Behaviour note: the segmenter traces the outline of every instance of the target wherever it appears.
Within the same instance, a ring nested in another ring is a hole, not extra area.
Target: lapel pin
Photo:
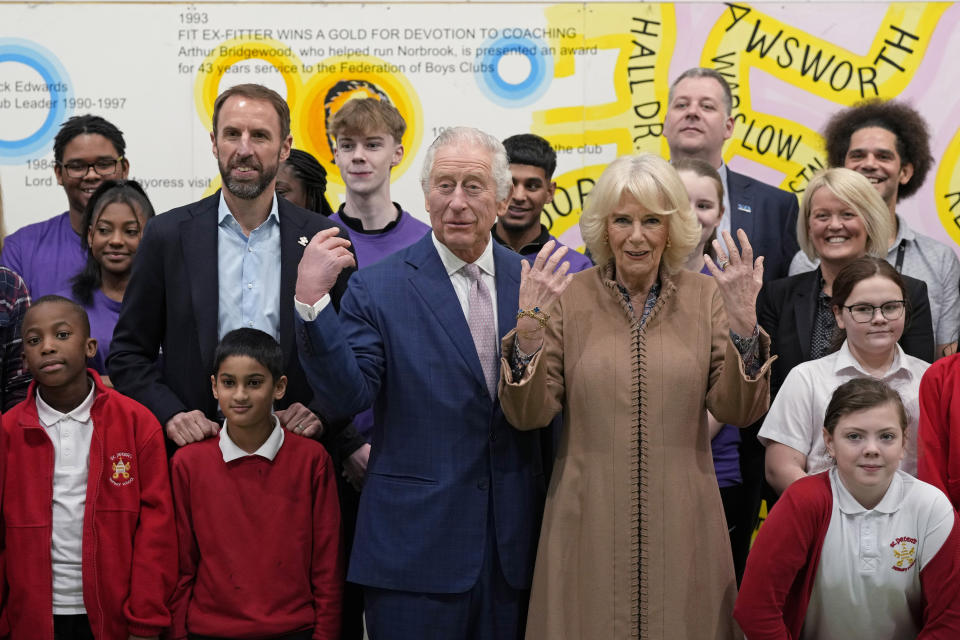
[[[752,211],[750,206],[745,204],[737,204],[737,209],[745,213],[751,213]]]
[[[303,247],[306,247],[308,243],[308,240],[306,236],[301,236],[298,241],[298,244]]]

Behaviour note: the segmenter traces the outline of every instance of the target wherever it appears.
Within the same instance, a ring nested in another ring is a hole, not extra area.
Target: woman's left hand
[[[742,252],[738,251],[731,235],[725,230],[722,235],[726,246],[722,246],[718,238],[712,242],[717,255],[716,264],[709,256],[705,256],[705,263],[716,281],[723,300],[730,327],[733,332],[744,337],[751,335],[757,323],[756,308],[756,300],[763,283],[763,256],[754,259],[752,249],[745,232],[739,228],[737,232]]]

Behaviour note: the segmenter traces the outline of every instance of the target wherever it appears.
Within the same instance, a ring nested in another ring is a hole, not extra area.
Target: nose
[[[456,210],[463,210],[467,208],[467,195],[462,184],[458,184],[452,194],[449,207]]]
[[[888,321],[883,315],[880,307],[873,309],[873,314],[871,318],[871,324],[882,324]]]
[[[828,227],[831,229],[838,229],[842,228],[842,218],[838,215],[831,215],[828,221]]]
[[[108,243],[112,246],[123,246],[123,231],[120,229],[115,229],[112,233],[108,239]]]
[[[41,343],[41,354],[49,354],[57,352],[56,345],[56,340],[54,336],[44,336]]]
[[[512,199],[518,202],[521,202],[527,199],[527,195],[526,191],[521,184],[515,184],[512,194]]]
[[[86,169],[81,179],[90,181],[95,180],[99,180],[100,176],[95,170],[93,164],[89,164]]]
[[[631,230],[630,239],[632,243],[637,244],[641,242],[643,238],[643,229],[641,221],[635,221],[632,225]]]

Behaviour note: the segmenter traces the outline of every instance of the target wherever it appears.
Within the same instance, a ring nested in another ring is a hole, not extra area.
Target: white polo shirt
[[[84,515],[93,425],[90,413],[95,397],[95,388],[91,381],[90,392],[83,402],[73,410],[65,414],[54,409],[42,399],[40,393],[36,393],[36,404],[40,423],[45,429],[55,450],[52,511],[52,539],[51,554],[53,578],[53,614],[58,615],[74,615],[86,613],[83,601],[82,584],[82,544]]]
[[[919,574],[942,547],[954,525],[954,513],[950,502],[940,490],[901,471],[897,471],[884,497],[873,510],[865,509],[844,487],[835,466],[830,472],[833,506],[801,635],[802,640],[863,640],[915,638],[923,622],[923,597]]]
[[[260,456],[270,461],[274,460],[284,441],[285,435],[284,429],[280,425],[278,418],[273,415],[274,428],[264,443],[254,453],[248,453],[235,444],[228,434],[227,421],[224,420],[219,436],[219,446],[225,463],[247,456]]]
[[[827,453],[822,434],[825,412],[833,393],[838,386],[854,378],[871,377],[852,355],[845,341],[839,350],[822,358],[799,364],[790,371],[772,404],[758,435],[765,447],[772,441],[786,445],[806,455],[806,474],[814,474],[829,468],[834,464]],[[898,392],[904,404],[908,420],[907,433],[907,450],[900,468],[916,477],[917,469],[916,439],[919,416],[919,388],[921,379],[930,363],[906,354],[898,344],[893,361],[889,369],[880,379]]]

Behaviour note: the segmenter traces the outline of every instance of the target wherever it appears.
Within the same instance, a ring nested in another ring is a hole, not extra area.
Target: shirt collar
[[[540,223],[540,232],[538,236],[530,242],[521,247],[517,253],[524,255],[528,255],[532,253],[537,253],[552,238],[546,226]],[[512,249],[496,232],[497,226],[495,225],[492,235],[494,240],[501,245]]]
[[[896,213],[895,217],[897,222],[897,234],[893,243],[890,248],[892,249],[900,245],[901,242],[905,241],[909,242],[914,240],[916,236],[914,232],[900,215]]]
[[[239,222],[236,221],[226,202],[222,191],[221,190],[218,208],[218,214],[219,226],[223,227],[229,225],[239,227]],[[258,229],[269,223],[279,223],[278,206],[278,200],[275,192],[272,199],[270,212],[267,218],[258,228]]]
[[[229,436],[227,429],[227,423],[225,419],[219,435],[219,445],[225,464],[243,457],[254,456],[260,456],[272,462],[283,444],[285,436],[284,430],[280,425],[278,418],[273,415],[274,428],[270,435],[257,451],[248,453],[236,445]]]
[[[448,276],[452,275],[457,272],[467,263],[455,255],[436,237],[435,233],[431,233],[431,238],[439,254],[441,260],[446,270]],[[481,271],[491,276],[495,276],[495,272],[493,254],[493,241],[488,241],[486,247],[481,255],[475,262]]]
[[[840,479],[838,470],[835,465],[830,471],[830,480],[836,490],[838,506],[841,512],[848,515],[854,515],[871,511],[887,514],[896,513],[901,507],[905,492],[904,480],[899,472],[895,472],[888,488],[880,502],[872,509],[867,509],[852,496]]]
[[[834,374],[839,373],[845,370],[852,369],[865,376],[873,378],[873,376],[865,371],[864,369],[851,353],[847,340],[845,340],[837,353],[837,357],[834,368]],[[883,375],[881,379],[885,380],[902,371],[909,377],[913,376],[912,372],[906,365],[905,354],[899,344],[895,344],[895,349],[894,358],[889,368]]]
[[[84,400],[76,407],[72,410],[66,413],[62,413],[53,408],[42,399],[39,389],[36,394],[36,402],[39,420],[44,427],[49,428],[54,426],[62,420],[68,417],[75,421],[82,423],[87,423],[90,419],[90,414],[94,401],[96,388],[91,379],[91,387],[90,391]]]

